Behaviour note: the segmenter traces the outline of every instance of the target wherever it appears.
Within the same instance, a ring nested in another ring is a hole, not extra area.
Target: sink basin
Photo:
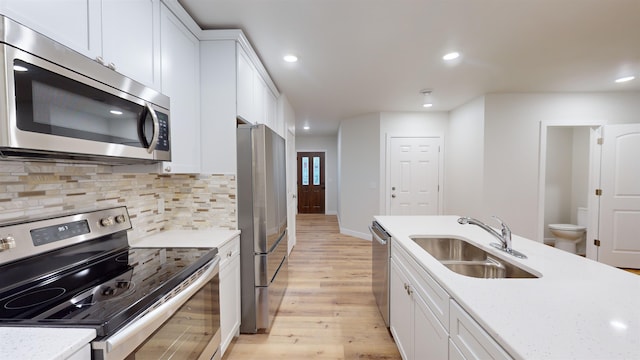
[[[536,278],[539,277],[509,262],[505,261],[462,239],[441,237],[412,237],[411,239],[423,249],[439,261],[450,270],[462,275],[479,278]]]
[[[475,245],[460,239],[454,238],[444,238],[416,237],[411,239],[422,248],[438,260],[441,261],[453,260],[462,261],[481,261],[486,260],[489,254]]]

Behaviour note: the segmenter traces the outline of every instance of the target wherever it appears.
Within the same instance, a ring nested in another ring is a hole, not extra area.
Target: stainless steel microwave
[[[0,107],[0,154],[1,158],[40,159],[57,159],[71,161],[128,164],[171,160],[169,97],[137,82],[42,35],[8,18],[0,16],[0,100],[4,103]]]

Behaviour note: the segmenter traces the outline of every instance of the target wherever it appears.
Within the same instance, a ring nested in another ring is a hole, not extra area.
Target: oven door
[[[213,261],[205,265],[206,269],[197,271],[201,275],[196,279],[190,278],[162,299],[171,298],[160,305],[154,304],[149,311],[113,335],[101,340],[92,342],[93,360],[126,359],[220,359],[220,338],[219,273],[219,259],[217,255]]]

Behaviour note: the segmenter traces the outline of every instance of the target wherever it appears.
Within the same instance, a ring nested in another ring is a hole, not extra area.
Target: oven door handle
[[[219,272],[219,263],[220,259],[217,255],[209,264],[212,265],[198,279],[178,294],[157,308],[145,315],[133,321],[115,334],[109,337],[104,341],[96,341],[92,342],[92,348],[101,350],[104,356],[104,360],[125,358],[149,337],[185,303],[190,298],[198,291]]]

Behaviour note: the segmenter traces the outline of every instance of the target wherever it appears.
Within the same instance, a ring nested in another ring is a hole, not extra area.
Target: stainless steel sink
[[[539,277],[509,262],[503,260],[464,240],[455,238],[435,237],[412,237],[411,239],[418,245],[443,264],[447,268],[459,274],[472,277],[481,278],[536,278]]]

